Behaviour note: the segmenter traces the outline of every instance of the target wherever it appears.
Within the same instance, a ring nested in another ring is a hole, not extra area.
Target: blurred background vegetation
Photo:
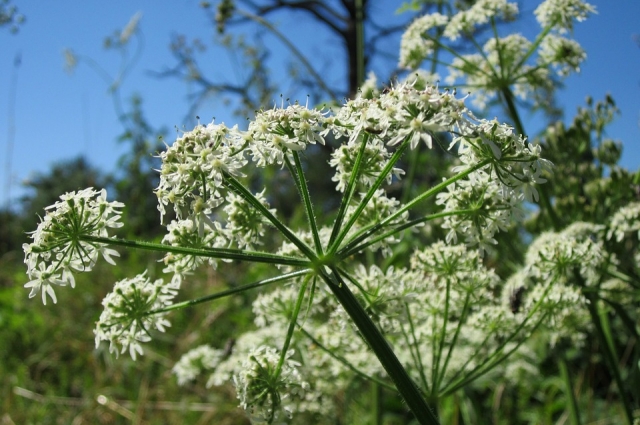
[[[232,387],[206,389],[206,378],[179,388],[170,369],[185,351],[205,343],[221,348],[232,343],[233,336],[252,327],[251,293],[172,313],[172,328],[145,347],[145,355],[135,362],[125,355],[114,359],[105,347],[94,347],[93,326],[101,311],[101,301],[116,280],[135,275],[148,268],[151,277],[162,275],[158,256],[136,251],[123,252],[116,268],[100,263],[92,274],[78,276],[76,289],[58,292],[58,304],[42,306],[38,298],[28,300],[22,246],[46,206],[55,202],[62,193],[87,187],[107,188],[114,198],[126,205],[120,237],[160,240],[163,234],[155,199],[157,159],[151,154],[163,148],[162,138],[168,131],[151,127],[144,118],[144,99],[134,96],[126,101],[126,108],[116,111],[124,129],[118,140],[128,148],[117,169],[107,174],[80,157],[53,165],[26,183],[30,190],[17,208],[0,210],[0,424],[248,424],[245,414],[239,410]],[[383,20],[368,14],[370,1],[347,0],[326,4],[322,2],[225,0],[216,8],[202,1],[203,13],[210,17],[212,31],[223,34],[215,39],[242,53],[251,76],[242,86],[211,79],[198,67],[198,49],[182,35],[171,45],[178,65],[161,76],[197,84],[202,90],[194,100],[194,109],[213,94],[225,96],[242,119],[261,107],[269,107],[282,88],[273,86],[263,60],[270,52],[265,46],[250,43],[242,32],[247,23],[269,29],[262,20],[283,12],[305,13],[315,18],[318,25],[336,35],[344,49],[346,79],[326,87],[308,71],[306,63],[292,53],[291,82],[309,93],[312,104],[337,102],[355,95],[372,60],[396,61],[377,46],[381,39],[401,33],[405,26],[389,27],[375,23]],[[534,380],[510,382],[483,380],[443,401],[440,411],[445,424],[570,424],[567,405],[572,401],[560,374],[567,374],[572,381],[584,424],[621,424],[620,395],[597,338],[589,334],[587,350],[576,350],[564,343],[550,349],[538,344],[539,376]],[[571,126],[561,123],[551,95],[547,109],[549,129],[540,135],[545,157],[562,167],[558,174],[572,177],[553,181],[545,186],[563,226],[577,219],[601,223],[619,207],[640,197],[639,177],[617,166],[621,146],[604,138],[603,128],[617,113],[612,99],[585,105]],[[626,311],[613,303],[604,313],[609,319],[628,397],[636,408],[640,405],[638,317],[637,311]],[[366,384],[354,378],[354,393],[334,395],[344,401],[340,424],[407,424],[406,410],[393,394],[382,394],[385,415],[373,416],[371,406],[371,391]],[[487,260],[505,278],[521,263],[527,240],[554,226],[546,214],[536,214],[523,226],[500,235],[498,249]],[[179,299],[186,300],[259,279],[266,266],[235,265],[217,270],[204,269],[184,283]],[[390,189],[391,196],[407,199],[411,192],[438,182],[452,161],[446,152],[437,148],[429,152],[417,150],[402,161],[423,173],[407,176],[404,188]],[[308,176],[316,204],[330,212],[334,184],[327,179],[331,142],[327,148],[317,147],[307,154],[313,157]],[[271,193],[270,204],[294,223],[305,220],[294,186],[275,169],[270,176],[248,176],[260,188],[262,179],[276,179],[278,190]],[[15,32],[24,19],[7,0],[0,3],[0,26]],[[418,12],[443,10],[444,2],[412,1],[410,6]],[[391,265],[417,242],[407,239],[386,263]],[[430,241],[440,237],[436,227]],[[109,48],[127,49],[127,43]],[[235,6],[245,13],[232,14]],[[468,6],[474,1],[457,2]]]

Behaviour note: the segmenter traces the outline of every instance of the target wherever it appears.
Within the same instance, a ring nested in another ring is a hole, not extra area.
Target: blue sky
[[[94,165],[105,171],[113,170],[118,157],[127,150],[115,141],[122,132],[104,81],[88,67],[81,64],[71,75],[65,72],[62,52],[65,47],[93,59],[113,75],[119,67],[119,56],[102,48],[104,38],[123,27],[136,12],[142,12],[140,24],[144,37],[143,54],[138,64],[122,85],[123,99],[137,92],[143,97],[145,115],[154,127],[183,127],[191,88],[176,79],[158,79],[149,75],[149,71],[159,71],[174,64],[169,48],[171,35],[180,33],[210,41],[213,34],[207,19],[195,0],[159,1],[114,0],[107,2],[91,0],[58,1],[14,0],[15,4],[27,20],[17,35],[11,35],[6,28],[0,31],[0,156],[0,201],[3,206],[25,193],[20,184],[34,173],[47,171],[52,163],[82,154]],[[580,74],[569,77],[559,99],[569,120],[588,94],[596,100],[611,92],[622,113],[608,130],[608,136],[624,143],[623,165],[636,171],[640,163],[640,48],[631,37],[640,33],[640,2],[636,0],[592,0],[599,13],[576,27],[575,37],[587,51],[588,58]],[[310,21],[294,20],[295,25],[279,16],[279,28],[315,57],[331,57],[331,37],[316,34]],[[223,50],[208,52],[208,68],[214,77],[232,79],[243,71],[232,66]],[[198,113],[205,123],[213,117],[228,124],[245,121],[232,116],[223,102],[206,103]],[[538,25],[531,14],[538,2],[527,0],[519,3],[524,19],[518,23],[520,32],[537,31]],[[280,49],[276,41],[270,40],[267,45]],[[20,55],[20,66],[15,68],[15,58]],[[339,79],[342,75],[332,75],[328,78]],[[276,53],[274,61],[283,59]],[[400,5],[400,1],[384,5]]]

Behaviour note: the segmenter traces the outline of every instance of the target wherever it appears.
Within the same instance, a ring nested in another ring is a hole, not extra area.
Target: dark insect
[[[225,359],[229,357],[232,353],[236,340],[235,338],[229,338],[226,342],[224,347],[223,349],[222,358]]]
[[[523,297],[525,290],[525,286],[520,286],[512,291],[509,298],[509,304],[511,312],[514,314],[518,313],[522,305]]]

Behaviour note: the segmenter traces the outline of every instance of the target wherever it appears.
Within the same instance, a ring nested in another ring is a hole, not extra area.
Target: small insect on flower
[[[509,304],[511,312],[514,314],[518,313],[522,305],[524,292],[525,292],[525,286],[519,286],[512,291],[509,298]]]

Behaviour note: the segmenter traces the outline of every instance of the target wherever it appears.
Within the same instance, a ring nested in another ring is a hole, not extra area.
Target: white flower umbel
[[[106,296],[102,303],[104,309],[94,329],[96,348],[100,345],[100,341],[110,341],[109,351],[117,355],[128,350],[134,361],[138,354],[143,355],[142,343],[151,341],[150,331],[155,330],[162,332],[171,324],[164,318],[167,313],[148,313],[171,305],[178,289],[174,283],[164,283],[162,279],[151,281],[146,275],[146,271],[133,278],[119,281],[115,283],[113,291]]]
[[[546,0],[538,6],[534,12],[536,18],[541,26],[545,28],[549,26],[560,33],[564,33],[573,30],[573,24],[574,20],[580,22],[584,21],[591,13],[597,13],[594,6],[581,0]]]
[[[319,143],[324,145],[323,133],[325,117],[321,111],[309,109],[305,106],[296,103],[285,108],[275,108],[258,112],[255,119],[250,123],[246,137],[250,142],[249,148],[256,165],[261,167],[272,164],[283,165],[286,152],[305,150],[309,144]]]
[[[292,411],[288,403],[288,399],[301,397],[309,384],[303,381],[298,371],[299,363],[291,359],[294,350],[288,351],[284,362],[278,371],[280,355],[277,349],[265,346],[261,346],[254,350],[250,351],[239,372],[232,377],[240,404],[255,422],[262,423],[272,423],[283,414],[291,418]]]
[[[163,163],[160,171],[160,183],[155,192],[159,202],[158,207],[162,219],[166,213],[165,206],[172,204],[178,218],[185,218],[193,214],[210,214],[212,210],[223,202],[223,196],[220,192],[224,173],[234,176],[242,176],[241,168],[247,163],[243,151],[246,146],[246,142],[236,127],[229,128],[224,125],[211,123],[206,126],[198,125],[191,131],[186,132],[170,147],[159,155]]]
[[[556,69],[559,76],[564,77],[568,75],[572,72],[579,72],[581,63],[586,59],[586,53],[576,41],[553,34],[548,34],[542,41],[538,53],[538,62],[541,67],[552,67]]]
[[[426,33],[433,28],[439,27],[447,24],[448,18],[444,15],[438,13],[434,13],[417,18],[411,23],[401,38],[399,67],[414,69],[419,67],[423,60],[431,54],[434,50],[435,42],[427,37],[424,37]]]
[[[499,39],[491,38],[484,44],[482,53],[475,53],[464,55],[454,58],[449,67],[449,74],[445,81],[450,84],[462,84],[473,89],[472,102],[480,108],[484,108],[487,102],[507,86],[511,86],[515,95],[524,100],[528,99],[535,90],[542,88],[549,88],[551,83],[549,69],[543,67],[530,65],[525,62],[532,46],[531,42],[520,34],[512,34]]]
[[[252,249],[256,246],[262,244],[262,240],[266,227],[269,223],[259,211],[257,210],[242,197],[230,192],[227,196],[227,204],[224,208],[224,211],[227,215],[227,223],[224,232],[229,240],[235,242],[240,249]],[[270,208],[265,196],[266,188],[263,191],[255,194],[255,199],[267,208]],[[277,213],[275,209],[268,209],[273,214]]]
[[[167,227],[168,232],[161,241],[165,244],[179,247],[202,248],[212,248],[225,247],[228,243],[220,224],[209,220],[205,215],[201,214],[197,219],[173,220]],[[163,270],[166,274],[170,272],[176,275],[182,275],[190,273],[203,263],[208,262],[214,269],[217,265],[217,259],[193,255],[172,253],[165,254],[164,261],[166,268]]]
[[[375,181],[387,163],[391,155],[386,148],[383,142],[376,138],[368,140],[362,159],[361,172],[359,176],[359,183],[365,188],[371,186]],[[355,140],[341,145],[332,153],[332,157],[329,163],[336,171],[332,179],[337,183],[336,189],[341,192],[345,190],[349,181],[358,152],[360,148],[360,140]],[[387,178],[387,182],[390,183],[394,175],[399,177],[405,172],[398,168],[394,168],[393,172]]]
[[[607,239],[611,239],[614,235],[617,242],[621,242],[627,233],[637,232],[637,238],[640,239],[640,203],[637,202],[631,203],[619,209],[611,218],[608,232],[607,233]]]
[[[41,290],[43,303],[46,304],[47,295],[55,302],[57,301],[53,286],[75,286],[74,272],[88,272],[93,268],[100,254],[108,263],[116,265],[112,257],[119,256],[118,252],[101,243],[83,240],[83,237],[109,237],[108,228],[120,228],[123,225],[119,221],[123,204],[118,202],[106,202],[107,190],[95,191],[92,187],[76,192],[70,192],[60,196],[61,200],[46,208],[47,212],[35,231],[30,234],[34,242],[23,245],[28,276],[31,280],[24,286],[31,289],[29,297],[35,297]]]
[[[213,348],[207,345],[203,345],[187,352],[181,358],[173,367],[172,371],[176,376],[180,386],[184,385],[188,382],[194,380],[198,375],[204,371],[210,371],[216,368],[223,358],[225,354],[224,350]]]
[[[472,34],[476,27],[482,25],[487,24],[491,19],[500,18],[509,21],[514,19],[518,13],[518,5],[515,3],[510,3],[505,0],[478,0],[467,10],[461,11],[452,17],[444,31],[444,36],[454,41],[462,35],[468,35]]]
[[[605,253],[602,243],[596,236],[602,231],[602,226],[587,223],[577,222],[567,228],[561,232],[557,233],[548,232],[541,235],[531,244],[526,255],[526,268],[529,275],[543,282],[555,281],[565,283],[577,283],[575,278],[581,278],[587,286],[598,284],[601,273],[600,268],[604,265]]]

